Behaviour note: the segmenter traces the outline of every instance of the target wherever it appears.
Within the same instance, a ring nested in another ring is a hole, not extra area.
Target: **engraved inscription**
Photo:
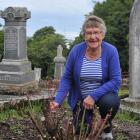
[[[9,75],[1,75],[0,78],[0,80],[7,81],[19,81],[20,79],[21,78]]]
[[[13,27],[9,27],[5,29],[5,50],[17,50],[17,45],[18,47],[17,40],[18,40],[17,33],[17,29]]]

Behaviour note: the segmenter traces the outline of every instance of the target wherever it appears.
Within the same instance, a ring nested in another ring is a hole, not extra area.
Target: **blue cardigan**
[[[78,100],[82,99],[81,93],[80,90],[80,76],[81,68],[83,60],[84,54],[85,56],[85,51],[87,46],[85,42],[81,42],[83,43],[78,44],[72,48],[67,59],[67,63],[66,64],[64,73],[59,84],[59,89],[58,87],[56,98],[55,96],[55,101],[61,105],[68,93],[68,102],[71,108],[73,109],[75,106]],[[102,55],[101,53],[102,61],[102,74],[103,72],[102,79],[102,85],[90,94],[93,99],[97,102],[104,94],[111,93],[117,94],[121,84],[121,72],[119,59],[117,50],[115,47],[108,43],[103,41],[101,46],[102,48]]]

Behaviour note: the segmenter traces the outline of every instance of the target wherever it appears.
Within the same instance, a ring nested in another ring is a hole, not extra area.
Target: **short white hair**
[[[104,20],[96,16],[92,15],[88,16],[87,16],[85,21],[84,22],[82,27],[81,34],[85,35],[83,34],[85,34],[85,29],[89,27],[96,27],[100,28],[104,36],[105,36],[105,35],[107,31],[107,30]]]

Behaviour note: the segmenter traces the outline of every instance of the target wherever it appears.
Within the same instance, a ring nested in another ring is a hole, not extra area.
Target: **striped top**
[[[102,68],[101,63],[102,59],[101,57],[96,60],[89,60],[85,57],[87,56],[84,56],[82,65],[81,69],[80,78],[80,87],[83,98],[84,98],[92,92],[101,85],[102,81]]]

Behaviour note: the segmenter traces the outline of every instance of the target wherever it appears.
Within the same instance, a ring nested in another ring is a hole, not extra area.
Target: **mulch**
[[[0,122],[0,140],[41,140],[38,132],[32,122],[29,118],[27,118],[23,120],[11,119],[13,120],[8,120],[4,122]],[[113,132],[114,140],[140,140],[140,123],[136,123],[126,122],[118,120],[115,119],[113,123]]]

